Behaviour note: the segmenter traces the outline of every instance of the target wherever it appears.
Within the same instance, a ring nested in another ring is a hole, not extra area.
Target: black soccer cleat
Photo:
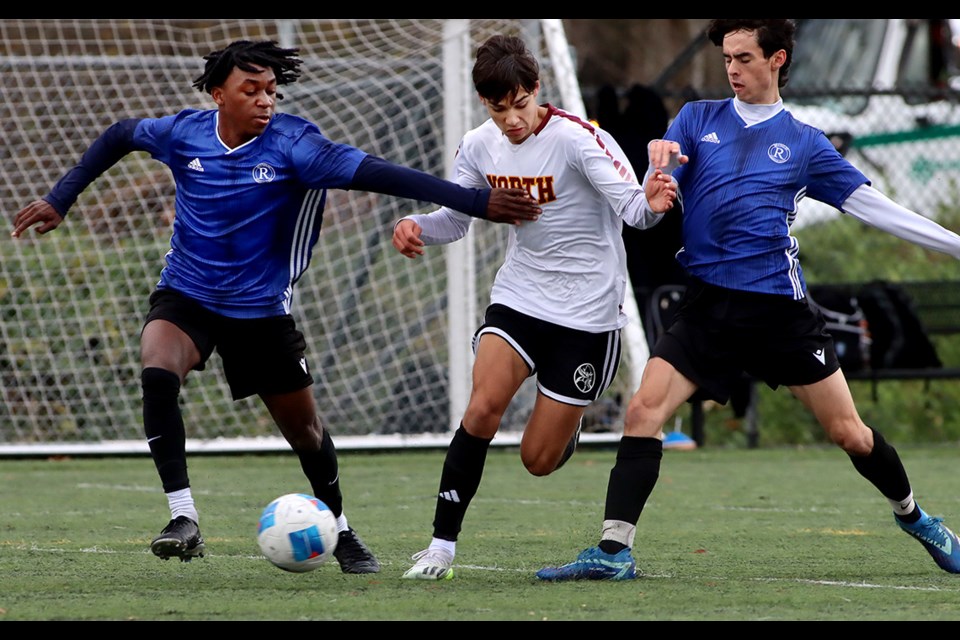
[[[203,557],[205,549],[204,542],[199,530],[198,524],[186,516],[180,516],[170,521],[157,537],[152,540],[150,547],[153,554],[164,560],[177,556],[183,562],[188,562],[195,557]]]
[[[350,574],[361,574],[378,573],[380,569],[380,564],[368,547],[364,544],[352,528],[342,531],[338,534],[338,542],[333,554],[340,565],[342,572]]]

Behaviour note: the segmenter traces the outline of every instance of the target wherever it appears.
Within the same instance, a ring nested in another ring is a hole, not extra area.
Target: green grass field
[[[641,518],[634,555],[645,576],[625,583],[539,583],[532,574],[542,565],[567,562],[597,539],[613,449],[581,449],[559,473],[542,479],[527,475],[514,448],[492,448],[481,488],[467,516],[455,563],[456,579],[438,584],[400,580],[411,555],[428,543],[442,451],[374,453],[340,452],[348,519],[380,557],[383,572],[370,576],[342,575],[334,560],[307,575],[282,572],[261,557],[254,537],[259,511],[278,494],[306,489],[294,456],[194,456],[190,468],[208,555],[188,563],[160,560],[150,554],[147,544],[170,517],[150,458],[0,459],[0,621],[549,621],[688,620],[743,621],[960,620],[960,576],[939,571],[922,547],[897,529],[887,502],[856,472],[840,449],[812,447],[741,450],[709,447],[691,452],[666,451],[659,483]],[[899,446],[921,506],[960,527],[960,495],[956,472],[960,446]]]

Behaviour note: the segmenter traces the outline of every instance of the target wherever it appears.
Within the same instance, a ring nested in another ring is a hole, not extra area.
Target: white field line
[[[960,593],[960,588],[945,588],[933,586],[900,585],[892,584],[876,584],[864,582],[856,582],[794,578],[764,577],[766,578],[748,578],[749,581],[777,583],[795,583],[819,586],[858,589],[878,589],[935,592]],[[143,555],[151,556],[149,550],[137,552],[117,551],[95,547],[76,550],[57,548],[46,548],[33,545],[12,545],[4,548],[19,550],[27,550],[33,553],[40,552],[58,554],[85,553]],[[453,568],[495,572],[533,573],[533,569],[463,564],[454,564]],[[265,558],[261,555],[241,554],[206,554],[220,558],[248,560],[264,562]],[[692,580],[729,581],[729,578],[716,576],[697,576],[685,574],[683,580],[687,581]],[[661,579],[678,579],[672,574],[645,574],[638,580]],[[385,566],[389,566],[393,563],[380,561]],[[204,558],[193,561],[199,563],[204,563]]]

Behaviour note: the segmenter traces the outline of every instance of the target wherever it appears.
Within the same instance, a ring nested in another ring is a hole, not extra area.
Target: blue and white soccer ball
[[[298,573],[312,571],[329,560],[336,548],[338,537],[336,517],[325,503],[311,495],[296,493],[279,496],[265,507],[259,519],[257,538],[261,552],[272,564],[286,571]]]

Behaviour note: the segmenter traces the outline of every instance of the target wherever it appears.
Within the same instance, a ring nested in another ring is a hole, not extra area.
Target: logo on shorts
[[[583,363],[574,372],[573,380],[576,387],[580,392],[585,393],[589,392],[594,386],[596,379],[596,374],[593,365],[589,363]]]

